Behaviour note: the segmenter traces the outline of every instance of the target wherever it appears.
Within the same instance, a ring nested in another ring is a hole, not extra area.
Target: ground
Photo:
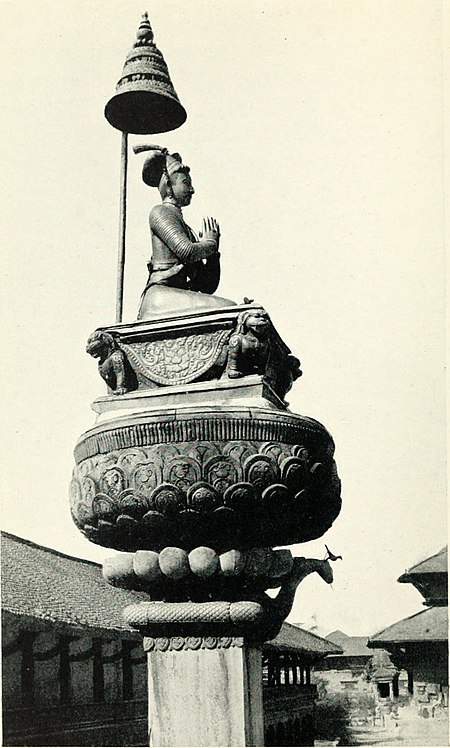
[[[439,748],[449,746],[448,720],[418,719],[415,707],[406,707],[400,710],[397,724],[388,722],[386,727],[378,725],[363,725],[349,727],[350,739],[349,744],[356,746],[405,746],[439,746]],[[315,741],[315,746],[336,745],[335,741]],[[338,745],[346,745],[340,741]]]

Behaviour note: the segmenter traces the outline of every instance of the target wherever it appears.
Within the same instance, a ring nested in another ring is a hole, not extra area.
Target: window
[[[389,683],[383,682],[379,682],[381,683],[377,683],[377,687],[379,695],[382,698],[389,698],[390,694],[390,687]]]
[[[341,688],[344,690],[356,690],[358,685],[357,681],[341,681]]]

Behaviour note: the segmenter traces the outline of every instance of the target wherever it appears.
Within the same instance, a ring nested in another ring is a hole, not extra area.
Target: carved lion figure
[[[254,309],[243,312],[238,316],[236,332],[231,336],[228,347],[227,373],[229,378],[239,378],[253,373],[264,374],[266,367],[269,351],[269,338],[270,324],[268,316],[263,310]]]
[[[120,395],[124,394],[130,390],[126,383],[126,363],[124,354],[111,334],[101,331],[95,331],[89,336],[86,347],[86,352],[93,357],[98,359],[98,368],[100,374],[113,394]]]

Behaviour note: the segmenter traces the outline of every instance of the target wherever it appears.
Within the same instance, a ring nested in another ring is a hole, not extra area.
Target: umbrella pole
[[[127,200],[127,179],[128,157],[128,133],[122,131],[121,154],[120,196],[119,230],[118,251],[117,276],[116,309],[116,323],[122,323],[123,303],[124,275],[125,257],[126,218]]]

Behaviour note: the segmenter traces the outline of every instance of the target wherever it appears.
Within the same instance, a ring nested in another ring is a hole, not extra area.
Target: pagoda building
[[[436,554],[412,567],[399,577],[399,583],[412,583],[423,597],[424,610],[397,622],[375,635],[368,642],[369,647],[383,648],[388,650],[395,665],[408,671],[411,684],[410,690],[415,714],[421,719],[434,719],[445,723],[448,718],[448,595],[447,546]]]

